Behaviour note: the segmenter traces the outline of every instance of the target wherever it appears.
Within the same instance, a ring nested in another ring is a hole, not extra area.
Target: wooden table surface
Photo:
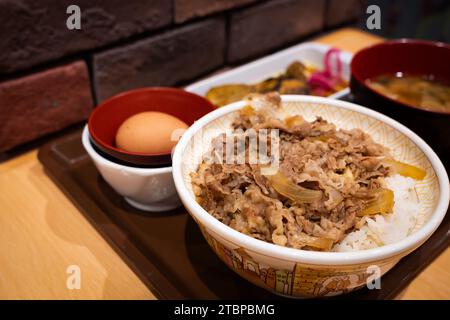
[[[44,172],[42,166],[37,159],[37,149],[0,164],[0,299],[154,299],[155,297],[88,222]],[[450,249],[447,249],[411,283],[399,298],[404,299],[450,299]],[[318,42],[330,44],[348,51],[354,52],[367,45],[381,41],[381,39],[354,29],[342,29],[317,39]],[[69,276],[67,269],[72,265],[79,265],[81,273],[81,289],[68,289],[66,284]]]

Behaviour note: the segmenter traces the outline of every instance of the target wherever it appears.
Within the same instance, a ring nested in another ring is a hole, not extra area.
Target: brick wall
[[[137,87],[161,85],[174,86],[188,83],[224,66],[242,63],[296,43],[309,36],[355,20],[363,13],[361,0],[106,0],[0,0],[0,151],[4,151],[86,119],[95,104],[119,92]],[[81,30],[68,30],[66,26],[66,7],[76,3],[81,9]]]

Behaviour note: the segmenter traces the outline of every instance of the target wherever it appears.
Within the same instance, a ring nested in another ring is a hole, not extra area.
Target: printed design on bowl
[[[345,266],[326,267],[309,265],[298,263],[294,263],[292,268],[273,268],[266,264],[257,262],[244,248],[240,247],[233,249],[227,247],[218,241],[201,226],[202,233],[210,246],[219,258],[231,269],[242,277],[256,285],[264,288],[281,295],[303,297],[332,296],[347,293],[365,285],[371,273],[367,272],[368,264]],[[388,260],[377,262],[377,266],[386,271],[398,261],[391,258]]]

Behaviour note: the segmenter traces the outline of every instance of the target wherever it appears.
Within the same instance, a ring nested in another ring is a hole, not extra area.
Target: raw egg
[[[188,126],[185,122],[171,115],[160,112],[141,112],[130,117],[123,122],[119,128],[116,135],[116,146],[124,151],[134,152],[155,154],[170,153],[172,149],[176,144],[179,136]]]

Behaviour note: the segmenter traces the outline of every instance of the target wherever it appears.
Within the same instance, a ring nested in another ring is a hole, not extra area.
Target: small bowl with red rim
[[[153,111],[166,113],[175,117],[183,121],[189,126],[193,124],[195,120],[216,109],[209,101],[202,97],[192,93],[180,89],[164,87],[152,87],[136,89],[119,94],[108,99],[103,102],[94,109],[89,118],[88,125],[91,141],[96,150],[102,155],[118,163],[130,166],[145,167],[159,167],[171,165],[171,149],[161,153],[146,153],[126,151],[117,147],[115,143],[116,134],[120,126],[125,120],[134,115],[143,112]]]

